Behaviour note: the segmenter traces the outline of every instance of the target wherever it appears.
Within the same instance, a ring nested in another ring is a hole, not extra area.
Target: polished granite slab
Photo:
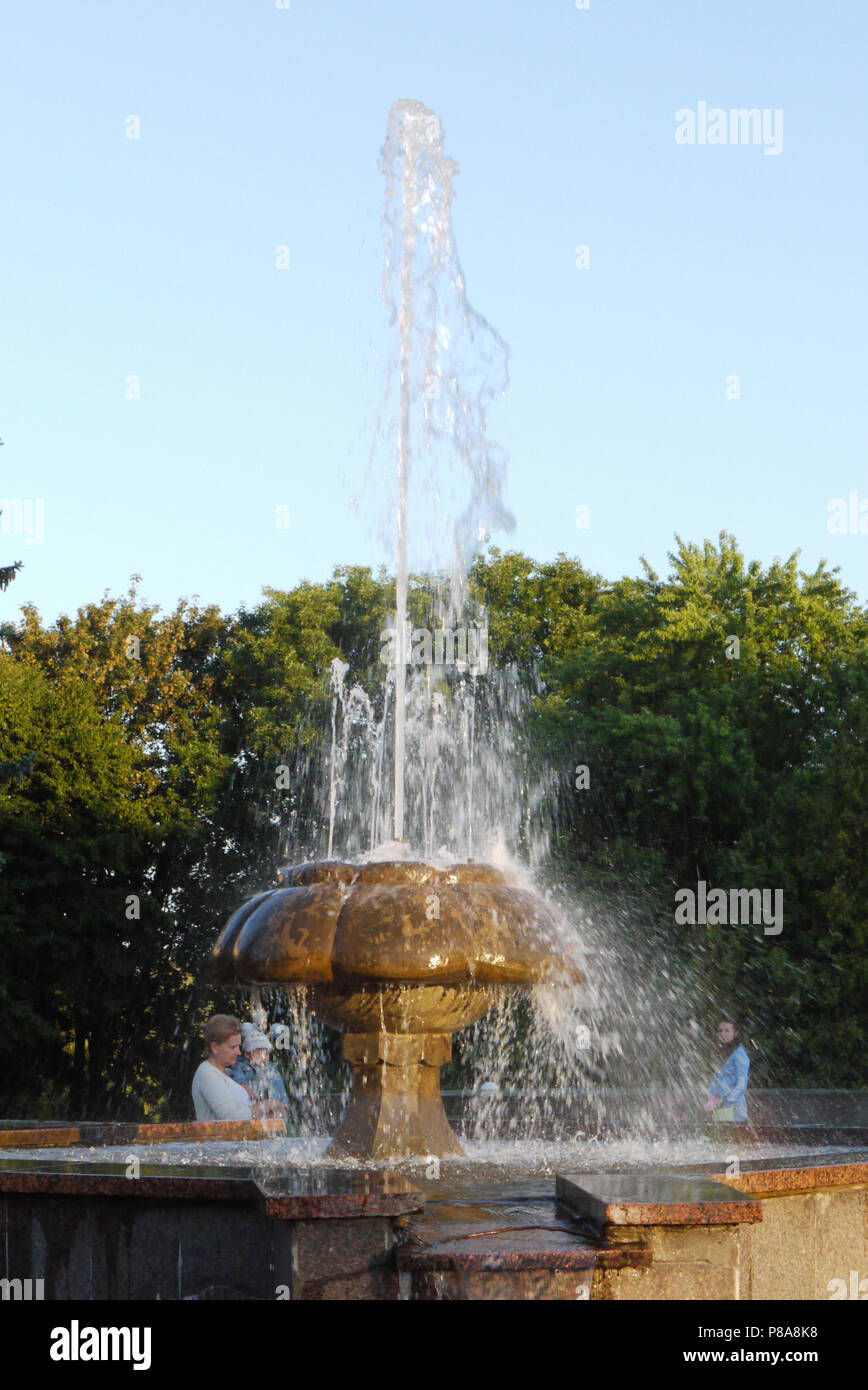
[[[500,1198],[471,1193],[428,1202],[424,1213],[410,1218],[405,1225],[405,1241],[397,1253],[398,1272],[456,1273],[591,1271],[598,1267],[646,1267],[650,1262],[650,1253],[638,1245],[624,1244],[615,1249],[602,1248],[587,1225],[557,1200],[553,1192],[516,1192]]]
[[[823,1165],[796,1164],[771,1168],[742,1168],[738,1175],[718,1174],[721,1181],[731,1185],[744,1194],[771,1196],[798,1192],[824,1190],[837,1187],[862,1186],[868,1184],[868,1162],[849,1161],[842,1163]]]
[[[388,1171],[322,1169],[296,1175],[285,1173],[255,1174],[254,1181],[258,1190],[260,1203],[267,1216],[295,1220],[329,1217],[372,1216],[399,1216],[421,1211],[424,1207],[425,1199],[419,1188],[402,1176]]]
[[[558,1198],[579,1215],[590,1221],[600,1232],[610,1225],[631,1226],[697,1226],[730,1225],[754,1222],[762,1219],[761,1205],[746,1194],[710,1177],[684,1175],[578,1173],[557,1175],[556,1188]]]
[[[84,1122],[69,1124],[53,1122],[32,1124],[25,1121],[0,1121],[0,1149],[48,1148],[88,1146],[163,1144],[173,1142],[234,1141],[239,1142],[264,1139],[280,1135],[286,1131],[283,1121],[264,1119],[261,1120],[166,1123],[157,1124]]]
[[[253,1202],[269,1217],[291,1220],[408,1215],[424,1208],[424,1194],[403,1176],[388,1171],[331,1169],[262,1171],[248,1166],[212,1165],[134,1164],[128,1161],[78,1163],[70,1161],[13,1159],[0,1159],[0,1193],[58,1196]]]

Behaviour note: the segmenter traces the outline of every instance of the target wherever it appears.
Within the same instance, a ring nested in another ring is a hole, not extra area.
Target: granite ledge
[[[752,1170],[742,1170],[738,1176],[722,1175],[712,1175],[715,1181],[723,1182],[742,1193],[759,1196],[769,1196],[808,1192],[821,1189],[868,1185],[868,1163],[842,1164],[811,1167]]]
[[[0,1195],[30,1195],[187,1200],[224,1200],[249,1201],[253,1195],[250,1179],[202,1177],[192,1175],[176,1176],[158,1176],[144,1175],[134,1178],[121,1173],[38,1171],[20,1169],[8,1170],[0,1168]]]
[[[307,1179],[303,1176],[256,1182],[259,1205],[267,1217],[285,1220],[314,1220],[334,1218],[360,1218],[409,1215],[423,1210],[425,1203],[424,1192],[399,1175],[370,1173],[352,1174],[340,1172],[329,1174],[327,1181],[319,1176]]]
[[[467,1241],[443,1241],[435,1246],[404,1247],[396,1252],[397,1271],[449,1272],[453,1271],[480,1272],[543,1271],[554,1273],[561,1271],[588,1271],[597,1269],[650,1268],[652,1254],[646,1247],[635,1244],[625,1244],[609,1248],[578,1242],[571,1247],[511,1250],[488,1247],[481,1249],[469,1248]]]
[[[657,1226],[704,1227],[758,1222],[762,1220],[762,1205],[733,1187],[711,1178],[617,1174],[580,1173],[556,1175],[557,1198],[602,1231],[607,1226]]]
[[[32,1160],[0,1161],[0,1195],[91,1197],[167,1200],[238,1201],[258,1204],[268,1218],[283,1220],[309,1220],[409,1215],[424,1209],[424,1194],[407,1180],[392,1174],[331,1172],[327,1174],[283,1173],[264,1179],[248,1168],[221,1171],[215,1168],[176,1167],[173,1171],[140,1173],[136,1178],[127,1176],[123,1164],[114,1164],[109,1172],[92,1164],[65,1165],[54,1169]]]
[[[283,1134],[285,1130],[282,1121],[264,1120],[167,1123],[155,1124],[115,1123],[104,1124],[91,1123],[63,1126],[55,1125],[44,1128],[19,1127],[4,1129],[0,1121],[0,1149],[88,1147],[139,1144],[145,1145],[175,1142],[232,1141],[257,1140]]]

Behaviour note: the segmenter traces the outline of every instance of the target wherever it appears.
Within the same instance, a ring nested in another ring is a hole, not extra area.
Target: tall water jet
[[[502,460],[486,432],[485,399],[505,381],[506,345],[468,304],[451,226],[453,162],[443,154],[440,120],[418,102],[402,101],[391,107],[381,165],[387,179],[386,226],[391,235],[383,289],[398,328],[397,381],[397,490],[395,514],[396,603],[394,637],[394,798],[392,831],[398,855],[361,864],[332,860],[281,870],[279,888],[257,896],[233,914],[212,952],[212,979],[223,984],[311,986],[314,1010],[328,1023],[344,1031],[344,1056],[354,1069],[354,1092],[332,1152],[372,1157],[461,1153],[439,1098],[439,1069],[451,1056],[451,1032],[483,1017],[504,992],[562,973],[556,919],[520,878],[483,864],[408,860],[404,850],[407,833],[405,794],[407,713],[409,516],[412,470],[420,486],[431,485],[440,510],[452,518],[446,558],[438,534],[440,573],[449,572],[448,592],[440,604],[440,620],[451,624],[464,608],[468,567],[489,526],[511,524],[501,500]],[[339,760],[337,713],[347,709],[343,662],[332,669],[332,738],[329,777],[329,857],[333,852]],[[450,806],[465,808],[465,854],[469,853],[473,822],[473,776],[475,756],[475,688],[468,703],[469,773],[464,793],[454,780],[448,787]],[[437,722],[439,705],[428,670],[418,680],[426,730]],[[423,847],[429,839],[425,767],[420,773],[422,815],[416,834]],[[504,376],[492,387],[485,378],[492,361],[500,361]],[[457,511],[453,496],[470,478],[470,496]],[[484,643],[478,632],[474,650],[478,669]],[[449,627],[451,664],[457,639]],[[346,764],[346,721],[340,763]]]
[[[508,529],[514,524],[501,499],[506,460],[487,434],[486,406],[506,388],[508,348],[500,337],[469,303],[452,227],[453,182],[458,166],[444,153],[442,128],[438,117],[419,102],[401,99],[390,108],[380,166],[386,180],[384,297],[397,330],[397,348],[388,371],[386,420],[377,440],[392,453],[398,440],[393,540],[395,557],[393,837],[399,844],[409,838],[406,811],[406,773],[407,675],[412,637],[408,617],[408,574],[411,527],[417,565],[444,580],[439,618],[450,632],[465,608],[468,569],[475,553],[494,529]]]
[[[418,103],[405,103],[395,118],[401,120],[402,175],[401,180],[402,218],[399,331],[400,335],[400,403],[397,460],[396,547],[396,642],[394,740],[394,840],[399,843],[404,839],[404,777],[406,700],[407,540],[408,477],[410,462],[411,385],[413,310],[413,274],[416,237],[416,218],[419,154],[432,140],[434,125],[429,113]]]

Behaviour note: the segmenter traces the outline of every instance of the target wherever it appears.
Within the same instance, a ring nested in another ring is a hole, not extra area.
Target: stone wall
[[[595,1273],[591,1298],[605,1300],[643,1300],[650,1299],[815,1301],[857,1296],[868,1298],[868,1173],[865,1165],[745,1174],[740,1178],[725,1178],[727,1184],[757,1199],[761,1205],[761,1221],[731,1226],[606,1225],[606,1244],[622,1243],[644,1246],[650,1254],[650,1267],[600,1268]]]

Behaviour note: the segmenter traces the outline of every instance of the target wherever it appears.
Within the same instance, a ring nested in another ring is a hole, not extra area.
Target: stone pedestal
[[[440,1100],[438,1069],[450,1056],[450,1034],[481,1019],[504,993],[549,979],[581,985],[583,975],[563,955],[560,924],[547,905],[517,881],[509,881],[493,866],[473,863],[444,865],[406,859],[353,863],[333,860],[290,866],[279,872],[280,887],[257,895],[231,915],[211,954],[211,981],[223,985],[311,987],[311,1008],[327,1025],[346,1032],[345,1055],[354,1068],[354,1087],[345,1122],[331,1153],[378,1159],[461,1154]]]
[[[343,1055],[353,1068],[353,1090],[343,1124],[329,1150],[329,1155],[373,1158],[459,1155],[463,1152],[447,1120],[440,1094],[440,1067],[451,1058],[451,1035],[443,1033],[398,1034],[379,1032],[344,1035]]]

